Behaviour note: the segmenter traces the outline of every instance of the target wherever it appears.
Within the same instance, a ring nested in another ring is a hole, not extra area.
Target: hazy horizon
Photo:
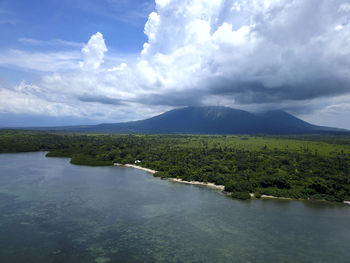
[[[91,120],[87,119],[84,120],[72,118],[60,118],[56,119],[51,117],[45,118],[41,116],[36,118],[31,116],[25,116],[21,115],[19,120],[11,116],[4,120],[0,118],[0,123],[8,123],[11,125],[5,126],[0,126],[0,129],[15,128],[38,128],[43,127],[43,128],[47,127],[82,126],[86,126],[104,124],[113,124],[119,122],[95,122]],[[188,106],[191,107],[199,108],[206,107],[217,107],[219,108],[223,106],[208,105],[210,106]],[[257,114],[264,113],[270,110],[261,110],[259,111],[251,112],[249,113]],[[141,121],[149,118],[144,119],[130,120],[123,121],[126,122]],[[234,110],[239,110],[241,109],[236,109],[229,107],[222,107],[225,108],[230,108]],[[22,125],[25,123],[29,123],[31,125]],[[179,109],[184,109],[188,107],[176,108]],[[150,117],[151,118],[159,115],[155,115]],[[333,128],[340,128],[338,127],[330,127]],[[314,124],[313,122],[309,124]],[[162,115],[163,113],[159,114]]]

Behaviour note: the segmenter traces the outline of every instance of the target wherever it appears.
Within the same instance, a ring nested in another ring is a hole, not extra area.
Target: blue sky
[[[350,25],[350,5],[347,0],[258,0],[254,1],[238,0],[152,0],[143,1],[137,0],[45,0],[0,0],[0,126],[25,126],[87,124],[142,119],[174,108],[195,105],[220,105],[252,111],[283,109],[315,124],[349,128],[350,100]]]
[[[110,51],[127,54],[139,53],[142,49],[143,43],[147,41],[147,37],[143,32],[145,24],[148,18],[148,14],[154,9],[154,1],[127,0],[50,0],[46,1],[36,0],[2,0],[0,3],[0,31],[2,35],[0,39],[0,50],[7,50],[16,49],[30,51],[51,52],[69,50],[73,48],[81,48],[89,40],[90,36],[97,32],[103,32],[105,40],[108,42]],[[40,76],[40,72],[30,70],[16,66],[10,65],[0,66],[0,83],[5,86],[18,84],[23,79],[30,82],[36,81]]]
[[[98,1],[90,0],[50,0],[46,1],[34,0],[27,1],[23,0],[1,0],[0,5],[1,18],[0,21],[0,30],[3,36],[0,40],[0,44],[2,48],[14,48],[23,47],[23,43],[19,41],[22,38],[29,38],[37,40],[48,41],[55,39],[66,40],[72,42],[83,43],[87,41],[91,35],[97,32],[103,32],[106,40],[110,43],[110,47],[125,52],[137,52],[142,49],[142,45],[147,39],[143,32],[144,25],[147,20],[149,13],[154,9],[154,3],[151,1],[127,0],[129,1],[117,0],[102,0]]]
[[[98,32],[103,32],[104,38],[109,45],[109,50],[113,50],[120,53],[139,53],[142,49],[143,43],[147,41],[147,37],[143,32],[145,24],[148,18],[148,14],[154,9],[154,1],[126,0],[74,0],[70,1],[66,0],[50,0],[46,1],[36,0],[2,0],[0,3],[0,31],[2,36],[0,39],[0,49],[23,49],[29,51],[39,51],[43,52],[48,51],[67,50],[73,47],[80,47],[89,40],[90,36]],[[6,67],[1,69],[12,78],[17,74],[9,74]]]

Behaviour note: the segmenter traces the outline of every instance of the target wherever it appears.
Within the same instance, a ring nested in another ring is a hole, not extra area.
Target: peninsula
[[[1,152],[49,151],[46,157],[69,157],[74,165],[107,166],[119,164],[144,170],[151,173],[160,178],[169,178],[175,182],[199,184],[230,192],[234,198],[247,199],[252,194],[257,197],[266,196],[300,199],[322,200],[342,202],[350,200],[350,137],[346,135],[292,135],[286,136],[208,135],[131,135],[93,134],[62,134],[34,131],[8,131],[2,130],[0,134]]]

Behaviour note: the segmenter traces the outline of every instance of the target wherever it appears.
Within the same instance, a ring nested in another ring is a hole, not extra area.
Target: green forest
[[[32,131],[1,130],[0,135],[0,153],[40,151],[48,151],[47,157],[71,157],[71,163],[77,165],[106,166],[116,163],[127,164],[134,164],[137,159],[141,162],[137,165],[159,171],[154,176],[165,178],[176,178],[191,181],[209,182],[225,186],[225,191],[231,194],[234,198],[245,199],[250,198],[249,193],[254,193],[257,198],[263,194],[288,198],[336,201],[350,200],[350,136],[328,135],[260,136],[166,135],[133,135],[56,133]]]

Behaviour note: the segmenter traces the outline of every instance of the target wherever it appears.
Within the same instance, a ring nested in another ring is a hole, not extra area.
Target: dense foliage
[[[0,131],[0,152],[45,151],[49,151],[47,157],[70,157],[73,164],[90,165],[112,165],[116,162],[126,164],[140,160],[139,165],[159,171],[154,176],[178,178],[191,181],[211,182],[220,185],[225,185],[225,191],[232,192],[234,197],[244,199],[249,198],[248,193],[264,194],[283,197],[310,199],[322,199],[334,201],[350,200],[350,137],[304,136],[283,137],[245,136],[206,136],[184,135],[114,135],[58,134],[41,132],[7,131]]]

